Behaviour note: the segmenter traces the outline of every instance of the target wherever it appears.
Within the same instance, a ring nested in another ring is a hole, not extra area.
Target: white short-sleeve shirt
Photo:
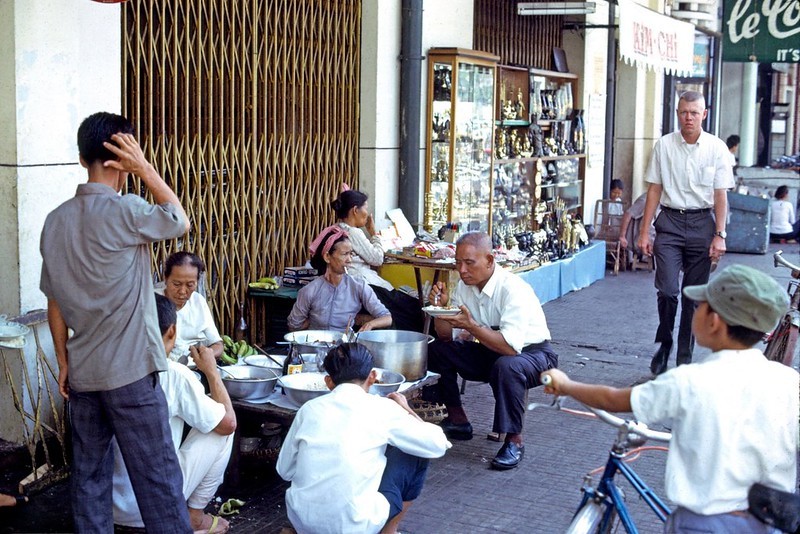
[[[714,207],[714,191],[718,189],[729,189],[735,186],[727,146],[721,139],[705,132],[701,133],[696,143],[690,144],[685,141],[680,131],[665,135],[656,142],[647,168],[646,177],[647,183],[662,184],[661,205],[675,209],[701,209]]]
[[[794,493],[797,467],[800,378],[796,371],[779,363],[768,361],[758,349],[718,351],[698,362],[677,367],[644,384],[634,387],[631,396],[631,405],[636,418],[648,425],[661,424],[673,430],[666,466],[665,486],[667,497],[676,504],[698,514],[707,515],[746,510],[748,489],[756,482]]]

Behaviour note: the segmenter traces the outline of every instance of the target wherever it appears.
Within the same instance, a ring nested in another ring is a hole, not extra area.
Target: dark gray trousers
[[[124,459],[147,532],[163,534],[191,533],[188,511],[183,492],[183,478],[171,436],[166,399],[154,373],[128,385],[109,391],[85,392],[70,391],[70,412],[72,428],[73,459],[72,470],[72,500],[75,532],[104,534],[113,532],[112,499],[113,451],[110,441],[115,435]]]
[[[445,342],[438,340],[430,344],[428,350],[429,355],[428,368],[442,375],[436,386],[434,398],[448,406],[462,406],[457,379],[459,374],[467,380],[490,382],[495,400],[493,431],[500,433],[518,433],[522,431],[525,406],[525,394],[528,389],[540,385],[539,376],[545,370],[557,367],[558,357],[548,342],[528,346],[519,354],[511,356],[503,356],[490,350],[481,344],[470,341],[459,341]]]
[[[694,345],[694,338],[691,327],[695,306],[694,302],[682,296],[682,287],[708,283],[711,263],[709,250],[716,227],[712,211],[697,213],[682,213],[663,209],[655,222],[656,236],[654,243],[654,255],[656,267],[655,284],[657,291],[659,324],[654,341],[671,348],[673,344],[672,336],[678,304],[678,297],[681,297],[681,316],[679,325],[677,358],[691,358]],[[684,272],[681,285],[680,280],[680,272]]]

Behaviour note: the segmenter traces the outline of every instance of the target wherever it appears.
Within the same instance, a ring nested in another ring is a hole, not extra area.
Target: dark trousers
[[[465,379],[490,383],[495,400],[493,431],[499,433],[518,433],[522,431],[525,406],[525,395],[528,389],[541,385],[538,376],[545,370],[557,367],[558,357],[548,342],[528,346],[519,354],[511,356],[504,356],[490,350],[481,344],[469,341],[455,341],[447,342],[436,340],[428,346],[428,369],[442,375],[435,388],[435,398],[446,405],[455,407],[462,406],[457,379],[459,374]]]
[[[694,345],[694,337],[691,330],[692,320],[696,304],[682,295],[681,287],[706,284],[709,278],[711,262],[709,255],[709,250],[715,229],[715,221],[711,211],[699,213],[680,213],[663,208],[655,222],[656,236],[654,243],[654,255],[656,268],[655,281],[658,302],[659,324],[654,341],[671,348],[673,344],[673,332],[679,297],[681,297],[681,316],[679,325],[677,358],[691,358]],[[684,272],[681,285],[680,280],[680,272]]]
[[[385,454],[387,461],[378,491],[386,497],[390,505],[390,511],[387,521],[390,520],[402,511],[403,502],[412,501],[418,497],[423,487],[429,464],[429,460],[408,454],[395,447],[388,445]]]
[[[126,465],[147,532],[152,533],[182,533],[191,532],[186,501],[183,495],[181,470],[171,438],[166,400],[155,373],[130,384],[110,391],[84,392],[71,392],[69,406],[72,430],[73,454],[72,477],[72,505],[76,532],[105,534],[113,531],[112,504],[112,480],[114,459],[111,438],[116,437]]]
[[[394,329],[411,331],[422,332],[424,325],[424,317],[419,300],[401,291],[395,290],[388,290],[380,286],[370,285],[383,305],[389,310],[392,315]]]

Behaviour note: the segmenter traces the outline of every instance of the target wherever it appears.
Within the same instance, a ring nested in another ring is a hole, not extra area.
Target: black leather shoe
[[[473,429],[471,423],[467,422],[468,423],[456,424],[451,422],[449,418],[445,418],[439,424],[447,437],[452,440],[471,440],[473,436]]]
[[[501,447],[491,464],[494,469],[501,470],[507,470],[512,469],[518,466],[524,454],[525,446],[519,446],[513,442],[507,442]]]
[[[665,347],[663,344],[656,352],[651,361],[650,368],[653,375],[659,375],[667,371],[669,355],[671,351],[671,348]]]

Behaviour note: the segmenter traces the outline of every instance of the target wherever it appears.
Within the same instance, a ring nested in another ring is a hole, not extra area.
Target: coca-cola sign
[[[768,63],[775,62],[800,62],[800,0],[724,0],[723,30],[725,38],[723,48],[723,61],[744,62],[755,61]]]

